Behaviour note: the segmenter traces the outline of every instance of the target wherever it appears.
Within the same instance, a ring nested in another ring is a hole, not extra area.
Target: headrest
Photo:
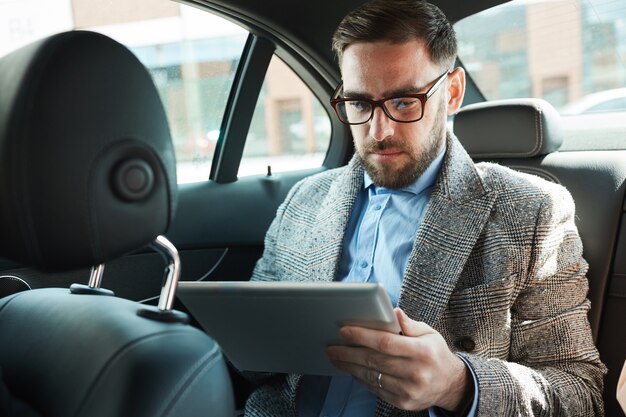
[[[504,158],[527,158],[545,155],[558,150],[563,142],[564,135],[560,116],[551,104],[541,99],[511,99],[485,102],[466,106],[457,113],[454,119],[454,132],[469,154],[475,159]]]
[[[172,219],[177,199],[175,158],[165,112],[149,73],[127,48],[103,35],[84,31],[73,31],[52,36],[24,47],[0,59],[0,251],[0,255],[44,270],[67,270],[99,264],[145,245],[166,231]]]

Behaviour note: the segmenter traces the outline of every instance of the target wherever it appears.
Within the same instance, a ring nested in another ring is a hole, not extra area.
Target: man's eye
[[[392,107],[398,110],[405,110],[414,108],[420,103],[418,99],[410,97],[400,97],[402,98],[397,98],[390,100],[391,102]]]
[[[360,112],[369,111],[369,103],[362,101],[349,101],[348,104],[353,111]]]

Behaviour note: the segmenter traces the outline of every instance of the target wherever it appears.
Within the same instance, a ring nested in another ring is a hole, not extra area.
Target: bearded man
[[[605,368],[594,345],[588,320],[586,265],[575,223],[573,199],[564,187],[493,164],[474,164],[457,139],[447,129],[446,119],[460,108],[465,90],[465,73],[454,65],[457,47],[453,27],[438,7],[421,0],[372,0],[347,15],[334,33],[333,47],[338,57],[342,79],[331,101],[340,121],[351,126],[356,153],[348,165],[307,178],[295,185],[280,208],[266,236],[264,253],[254,269],[252,280],[376,282],[384,286],[395,306],[401,335],[358,327],[343,327],[340,334],[354,346],[330,346],[327,352],[332,361],[346,376],[265,375],[256,379],[259,384],[246,403],[245,416],[387,416],[391,415],[528,416],[603,416],[602,389]]]

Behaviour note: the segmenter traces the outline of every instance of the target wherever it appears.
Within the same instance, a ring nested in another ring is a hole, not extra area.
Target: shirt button
[[[360,267],[363,268],[367,268],[368,264],[368,262],[366,261],[361,261],[360,263]]]
[[[376,204],[378,205],[373,206],[373,210],[377,211],[381,209],[382,207],[380,204]]]
[[[457,342],[458,347],[467,352],[473,351],[475,349],[476,345],[475,341],[469,337],[464,337]]]

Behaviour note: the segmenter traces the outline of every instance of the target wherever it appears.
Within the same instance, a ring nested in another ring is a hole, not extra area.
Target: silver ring
[[[383,388],[381,382],[382,377],[382,373],[380,371],[377,378],[377,383],[379,388],[381,389]]]

